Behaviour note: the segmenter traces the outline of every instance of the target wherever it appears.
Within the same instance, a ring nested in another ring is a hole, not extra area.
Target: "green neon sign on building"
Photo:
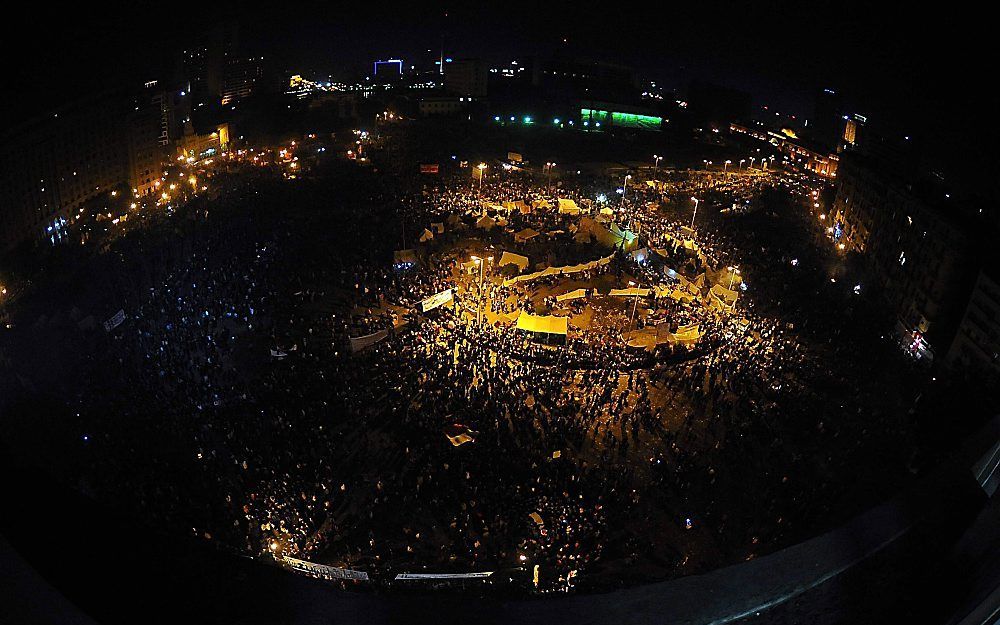
[[[663,117],[585,108],[581,108],[581,120],[587,128],[602,128],[609,125],[617,127],[659,131],[663,121]]]

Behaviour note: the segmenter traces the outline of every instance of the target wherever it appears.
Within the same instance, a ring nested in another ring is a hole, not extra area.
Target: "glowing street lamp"
[[[547,188],[551,186],[551,173],[552,169],[556,166],[556,162],[545,162],[544,168],[547,173]]]
[[[655,154],[653,156],[654,167],[653,170],[653,178],[655,181],[659,163],[663,157]]]
[[[483,178],[485,174],[487,167],[486,163],[480,163],[477,167],[479,171],[479,189],[481,193],[481,191]]]
[[[740,274],[739,268],[740,267],[736,266],[727,267],[731,273],[731,279],[729,285],[729,290],[733,290],[732,289],[735,279],[735,277]]]
[[[725,160],[727,161],[724,161],[724,173],[726,173],[728,168],[728,165],[733,161],[729,160]]]
[[[622,194],[622,198],[621,203],[623,207],[625,202],[625,197],[627,193],[627,186],[628,182],[631,177],[631,174],[626,174],[623,185]]]
[[[698,211],[699,199],[692,196],[691,199],[694,203],[694,208],[690,226],[693,230],[694,227],[695,219]]]

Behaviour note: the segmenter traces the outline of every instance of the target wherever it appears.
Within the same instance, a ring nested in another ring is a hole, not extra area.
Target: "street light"
[[[627,193],[627,185],[629,180],[632,176],[630,174],[626,174],[623,185],[622,194],[622,199],[621,203],[624,208],[625,202],[625,197]]]
[[[690,227],[693,229],[694,227],[695,219],[697,214],[699,199],[692,196],[691,199],[694,203],[694,208]]]
[[[663,157],[654,154],[653,157],[654,166],[653,171],[653,178],[655,181],[658,168],[658,165],[660,161],[661,161]]]
[[[629,327],[630,327],[630,331],[634,329],[634,322],[637,309],[638,297],[638,293],[634,293],[634,301],[633,310],[631,315]],[[636,287],[638,290],[638,284],[632,281],[628,282],[629,287]]]
[[[732,266],[727,268],[731,271],[731,278],[729,286],[729,290],[733,290],[732,289],[736,276],[739,275],[739,266]]]
[[[547,173],[547,188],[551,188],[551,173],[552,169],[556,166],[556,162],[546,162],[544,168]]]
[[[480,267],[479,294],[477,312],[477,326],[481,324],[483,296],[483,285],[485,264],[484,260],[474,255],[470,258]],[[488,256],[486,261],[492,262],[493,256]]]
[[[739,161],[739,165],[741,170],[743,169],[743,165],[746,161],[746,159],[742,159]]]
[[[483,177],[488,166],[484,163],[480,163],[477,167],[479,171],[479,189],[481,193]]]
[[[733,161],[729,160],[725,160],[727,161],[724,161],[724,174],[727,173],[728,165]]]

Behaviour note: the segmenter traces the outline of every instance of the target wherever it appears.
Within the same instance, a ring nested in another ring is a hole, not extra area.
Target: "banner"
[[[366,572],[334,567],[310,562],[286,556],[283,556],[283,561],[292,569],[325,579],[338,579],[362,581],[368,581],[369,577]]]
[[[420,164],[420,174],[439,174],[439,163],[426,163],[424,164]]]
[[[450,304],[453,300],[453,290],[449,288],[443,291],[433,295],[421,301],[420,304],[422,312],[427,312],[446,304]]]
[[[355,353],[363,350],[379,342],[388,336],[388,330],[382,330],[372,334],[358,337],[350,337],[350,346],[352,353]]]
[[[515,152],[508,152],[507,157],[510,162],[518,163],[523,161],[522,154]]]
[[[125,314],[123,310],[119,310],[113,317],[104,322],[103,326],[107,333],[109,332],[117,327],[124,322],[125,318]]]
[[[482,579],[490,576],[494,573],[491,571],[487,572],[463,573],[399,573],[395,578],[396,581],[412,580],[453,579]]]

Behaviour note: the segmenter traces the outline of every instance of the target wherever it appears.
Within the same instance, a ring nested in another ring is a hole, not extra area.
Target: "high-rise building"
[[[867,262],[877,283],[870,286],[880,290],[897,314],[899,332],[918,354],[929,357],[947,352],[962,312],[961,308],[970,283],[970,234],[957,207],[944,206],[948,198],[928,181],[901,177],[898,172],[883,166],[870,157],[851,153],[842,160],[838,169],[836,194],[832,212],[834,235],[848,249],[858,252]]]
[[[947,357],[949,364],[954,367],[968,369],[980,372],[993,384],[994,388],[1000,388],[1000,282],[991,269],[984,268],[979,271],[970,297]]]
[[[444,84],[446,90],[455,95],[480,98],[487,96],[487,83],[488,69],[485,63],[477,59],[459,59],[445,65]]]
[[[376,81],[381,83],[398,81],[402,77],[403,71],[403,61],[400,59],[388,59],[386,60],[376,60],[373,65],[373,76]]]
[[[125,127],[122,122],[126,114],[123,97],[117,93],[110,93],[77,102],[45,117],[7,131],[0,139],[0,249],[8,249],[25,240],[45,238],[55,243],[63,237],[66,226],[72,222],[87,202],[127,182],[127,156]]]
[[[143,90],[133,98],[132,107],[126,118],[126,129],[129,185],[136,194],[144,195],[155,189],[156,181],[160,178],[164,162],[168,159],[172,125],[176,128],[176,123],[172,123],[172,109],[168,92],[158,89],[155,81],[146,84]]]
[[[808,127],[811,138],[821,143],[828,150],[833,150],[839,145],[843,138],[844,128],[844,119],[843,104],[841,98],[833,89],[826,88],[817,93],[814,105],[814,113]]]
[[[220,95],[222,104],[225,105],[237,100],[247,98],[260,88],[264,75],[264,57],[231,55],[226,58]]]

